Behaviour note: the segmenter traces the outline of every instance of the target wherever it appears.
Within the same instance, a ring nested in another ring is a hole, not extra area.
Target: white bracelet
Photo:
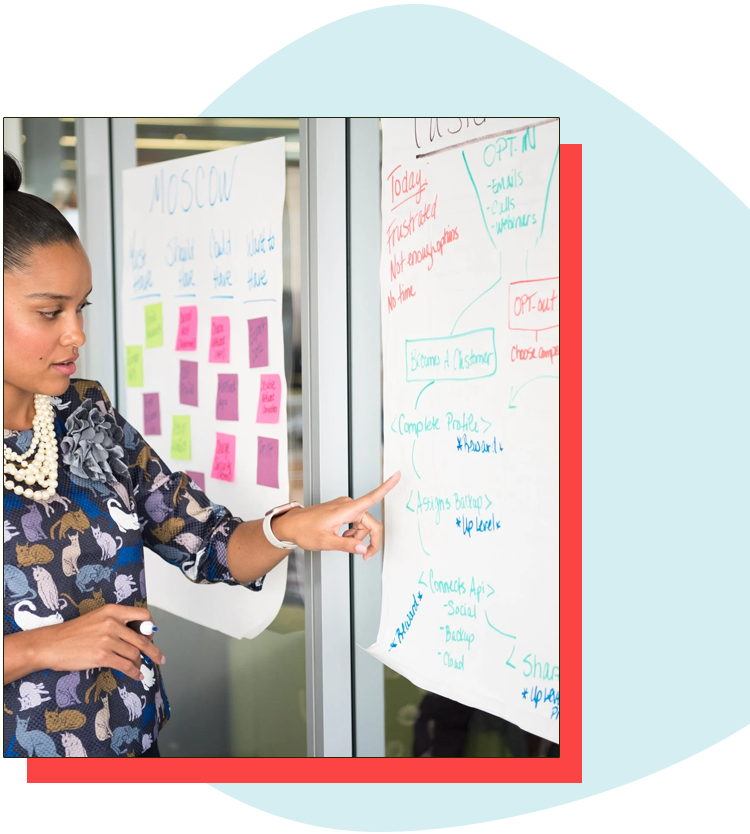
[[[296,544],[292,542],[284,541],[279,540],[272,531],[271,522],[273,518],[295,508],[303,508],[299,502],[291,502],[269,510],[266,514],[263,521],[263,530],[266,537],[270,544],[277,548],[288,550],[296,548]]]

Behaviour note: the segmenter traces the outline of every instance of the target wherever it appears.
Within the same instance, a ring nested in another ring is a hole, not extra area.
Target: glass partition
[[[164,756],[287,756],[302,757],[307,755],[305,692],[305,628],[302,553],[294,550],[289,559],[286,595],[277,618],[264,632],[252,640],[236,640],[159,610],[160,646],[171,661],[166,680],[173,716],[160,737],[160,749]],[[302,412],[299,121],[291,118],[135,118],[138,166],[283,136],[286,149],[286,199],[283,218],[283,320],[288,401],[287,407],[290,499],[303,503]]]

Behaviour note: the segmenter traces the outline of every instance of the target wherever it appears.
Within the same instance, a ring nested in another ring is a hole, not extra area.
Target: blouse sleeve
[[[184,472],[172,472],[141,435],[114,407],[102,390],[106,406],[124,432],[124,447],[132,485],[136,511],[142,528],[142,537],[144,544],[168,562],[179,567],[187,578],[196,583],[204,584],[220,582],[231,585],[240,585],[232,576],[226,563],[229,538],[243,520],[232,515],[226,507],[213,503],[198,486]],[[258,591],[262,589],[265,576],[244,585],[252,590]]]

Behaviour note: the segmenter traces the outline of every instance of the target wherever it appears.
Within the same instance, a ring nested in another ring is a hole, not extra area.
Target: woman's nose
[[[83,329],[76,319],[76,320],[66,332],[61,342],[64,346],[75,345],[79,348],[82,347],[86,340],[86,337]]]

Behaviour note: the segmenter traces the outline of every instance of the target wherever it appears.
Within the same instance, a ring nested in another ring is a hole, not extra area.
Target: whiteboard
[[[382,611],[378,637],[369,652],[420,687],[499,716],[551,741],[559,740],[559,441],[559,123],[555,118],[495,119],[383,119],[381,284],[384,398],[384,472],[403,471],[399,489],[386,498]]]
[[[282,321],[282,216],[285,194],[285,140],[281,138],[124,171],[124,249],[121,305],[127,381],[126,416],[174,471],[187,471],[214,503],[225,505],[231,513],[247,520],[261,518],[269,508],[288,502],[286,391]],[[191,621],[238,638],[256,636],[275,618],[285,592],[287,559],[270,572],[260,593],[222,584],[194,585],[155,553],[146,552],[146,572],[150,603]]]

